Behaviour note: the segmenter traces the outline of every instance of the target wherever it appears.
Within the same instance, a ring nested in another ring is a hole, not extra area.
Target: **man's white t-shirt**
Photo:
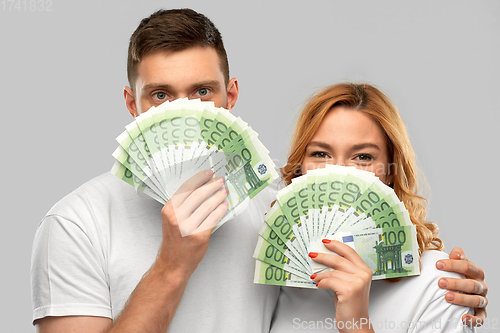
[[[33,321],[48,316],[62,316],[79,315],[115,318],[120,314],[129,296],[156,258],[162,237],[161,204],[110,174],[106,173],[88,182],[57,203],[48,213],[39,225],[34,242],[31,273],[32,281]],[[170,327],[170,332],[268,332],[279,293],[279,287],[253,284],[255,261],[252,256],[265,213],[276,196],[276,190],[268,187],[251,200],[248,207],[240,214],[220,227],[212,236],[205,256],[190,279]]]
[[[462,325],[461,320],[462,315],[466,313],[473,313],[472,309],[448,303],[444,298],[446,290],[439,288],[438,281],[441,277],[462,278],[459,274],[441,271],[434,266],[437,260],[449,258],[444,252],[436,251],[425,251],[421,257],[421,274],[417,276],[405,277],[396,282],[385,280],[372,281],[370,292],[369,313],[370,318],[356,323],[352,322],[340,323],[335,321],[334,293],[324,289],[318,290],[294,288],[282,288],[271,331],[273,333],[304,332],[337,332],[337,328],[367,328],[370,321],[375,332],[414,332],[470,332],[472,328]]]

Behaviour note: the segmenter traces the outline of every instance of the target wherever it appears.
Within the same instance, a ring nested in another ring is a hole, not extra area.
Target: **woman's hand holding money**
[[[312,280],[316,282],[318,289],[324,289],[328,288],[335,291],[335,300],[336,314],[335,321],[340,332],[373,332],[370,325],[368,309],[370,289],[372,278],[372,271],[363,261],[359,255],[350,247],[340,242],[323,239],[326,248],[338,254],[338,255],[311,252],[309,256],[315,261],[334,268],[335,270],[316,274],[311,276]]]

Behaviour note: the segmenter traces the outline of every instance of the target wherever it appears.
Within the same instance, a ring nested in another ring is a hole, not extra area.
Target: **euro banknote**
[[[326,165],[325,168],[309,170],[306,175],[294,178],[290,184],[278,192],[275,203],[265,215],[254,254],[257,263],[254,278],[255,283],[300,287],[315,287],[309,277],[314,274],[332,270],[332,268],[316,262],[309,257],[309,252],[335,254],[326,248],[322,240],[327,239],[340,241],[353,248],[371,270],[373,280],[409,276],[420,274],[419,255],[416,227],[412,222],[408,212],[393,190],[372,173],[349,167]]]
[[[224,177],[228,193],[229,209],[216,228],[244,210],[250,200],[278,177],[275,165],[266,148],[258,138],[258,134],[245,122],[224,108],[215,107],[213,103],[197,100],[179,99],[151,108],[134,119],[117,138],[118,146],[112,155],[116,160],[112,168],[111,173],[137,189],[163,204],[167,202],[186,180],[202,170],[211,169],[216,177]]]

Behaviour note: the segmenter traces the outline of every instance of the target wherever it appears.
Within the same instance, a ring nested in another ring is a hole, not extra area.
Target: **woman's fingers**
[[[312,252],[308,255],[316,262],[321,263],[332,268],[336,270],[341,270],[352,274],[356,272],[357,270],[356,266],[348,260],[338,255],[321,253]]]
[[[311,275],[311,279],[316,283],[318,283],[323,280],[330,279],[338,281],[347,282],[351,281],[352,277],[352,274],[339,270],[333,270],[335,271],[330,271]],[[325,287],[323,284],[323,288]]]
[[[340,271],[332,271],[318,274],[314,280],[318,289],[330,289],[336,292],[341,301],[351,298],[357,297],[360,293],[363,294],[369,289],[371,282],[371,276],[368,276],[365,272],[361,272],[361,274],[352,274]]]
[[[314,261],[324,264],[335,269],[340,269],[350,273],[355,273],[359,268],[366,272],[372,273],[370,269],[363,261],[356,251],[349,246],[340,242],[333,240],[323,239],[324,246],[329,250],[335,252],[338,256],[326,254],[319,253],[314,257],[312,257]]]

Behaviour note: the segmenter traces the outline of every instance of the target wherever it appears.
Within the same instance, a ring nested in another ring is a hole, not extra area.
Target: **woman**
[[[327,163],[351,166],[373,172],[386,184],[392,187],[409,212],[412,222],[416,225],[421,263],[421,276],[404,278],[395,281],[383,280],[371,282],[372,271],[351,248],[338,242],[325,240],[325,246],[341,256],[318,253],[309,254],[314,261],[333,267],[334,271],[311,275],[319,290],[308,290],[296,288],[282,288],[271,332],[288,332],[294,329],[309,331],[331,331],[334,327],[342,331],[391,331],[418,331],[425,330],[462,331],[471,329],[461,324],[461,317],[467,313],[472,313],[472,309],[451,304],[444,299],[445,291],[440,289],[437,282],[443,275],[455,277],[459,275],[438,271],[435,266],[437,260],[447,258],[443,251],[443,242],[438,238],[436,225],[426,221],[426,200],[417,194],[417,171],[414,154],[403,122],[397,110],[385,95],[371,85],[343,83],[328,87],[313,97],[306,105],[298,121],[287,165],[282,170],[283,178],[286,185],[290,184],[293,178]]]

